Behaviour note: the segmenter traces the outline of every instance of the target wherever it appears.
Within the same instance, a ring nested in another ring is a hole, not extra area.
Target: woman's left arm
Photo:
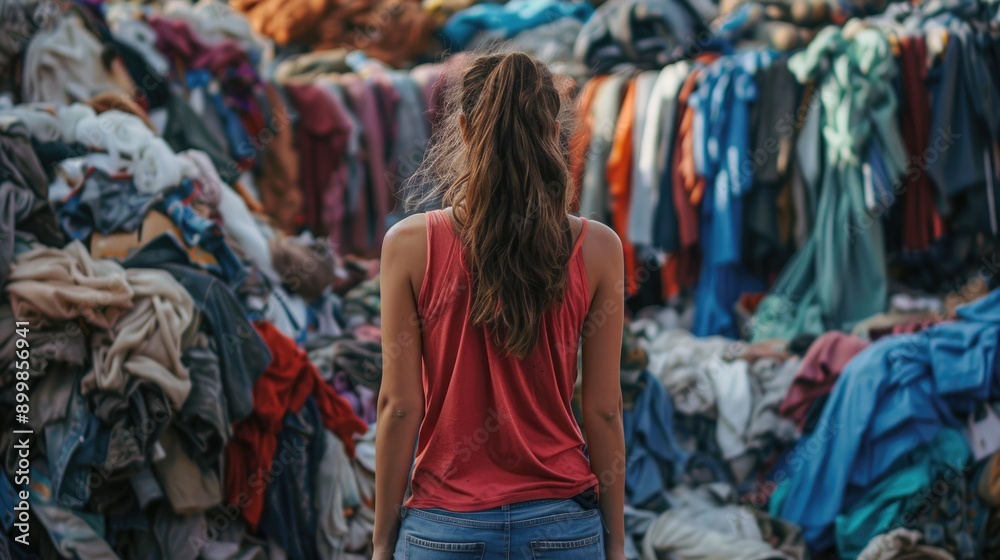
[[[378,401],[376,431],[375,518],[373,541],[375,552],[374,559],[391,559],[400,525],[399,513],[405,494],[417,436],[424,412],[424,402],[421,372],[422,343],[417,311],[417,293],[414,280],[422,277],[426,259],[426,233],[423,215],[415,215],[400,222],[387,233],[383,243],[380,281],[383,373]]]

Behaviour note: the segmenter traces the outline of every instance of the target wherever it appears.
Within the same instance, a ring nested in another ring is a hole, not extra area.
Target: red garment
[[[804,426],[810,406],[815,399],[830,393],[835,382],[846,365],[852,359],[867,346],[867,342],[859,338],[841,332],[833,331],[822,335],[813,342],[803,359],[794,380],[779,409],[779,415],[794,421],[801,430]]]
[[[345,159],[348,140],[351,130],[350,119],[334,98],[320,87],[307,84],[289,84],[285,85],[287,94],[301,118],[297,124],[295,132],[295,147],[300,159],[300,181],[306,225],[317,235],[329,235],[332,243],[339,246],[344,240],[343,220],[346,202],[345,194],[347,178]]]
[[[233,436],[226,448],[226,492],[229,502],[240,507],[245,520],[254,530],[260,521],[267,484],[277,471],[275,467],[277,440],[286,414],[299,412],[309,396],[314,397],[325,427],[341,440],[349,456],[354,454],[353,435],[366,432],[367,425],[356,416],[351,405],[324,382],[304,351],[270,323],[262,322],[254,326],[268,347],[272,357],[271,363],[253,386],[254,411],[251,416],[235,424]]]
[[[905,37],[900,40],[901,53],[899,59],[903,85],[899,108],[899,118],[902,135],[909,157],[909,165],[916,168],[906,170],[906,188],[900,195],[903,248],[910,251],[927,251],[932,243],[944,235],[944,226],[936,206],[935,189],[927,172],[917,167],[925,157],[924,153],[931,143],[931,119],[930,96],[925,80],[927,72],[927,51],[924,38],[920,36]]]
[[[454,511],[476,511],[513,503],[541,499],[568,499],[598,484],[583,450],[584,440],[571,408],[577,369],[578,342],[590,305],[589,286],[580,247],[587,233],[587,221],[571,254],[565,298],[542,315],[537,348],[521,361],[503,354],[482,327],[474,326],[469,318],[471,301],[468,271],[464,264],[462,244],[446,211],[427,213],[427,267],[417,303],[422,326],[423,376],[425,414],[420,429],[411,486],[413,493],[406,506],[418,508],[438,507]]]

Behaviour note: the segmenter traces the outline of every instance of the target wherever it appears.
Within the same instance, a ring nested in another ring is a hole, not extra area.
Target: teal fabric
[[[805,332],[817,334],[834,329],[849,330],[854,324],[884,310],[887,297],[886,259],[881,221],[871,218],[866,209],[862,168],[872,154],[880,154],[889,177],[893,182],[903,173],[906,157],[896,120],[896,97],[892,83],[897,71],[889,41],[876,29],[862,29],[851,39],[845,38],[843,29],[830,27],[821,31],[807,49],[791,57],[787,65],[800,83],[816,82],[816,100],[821,106],[821,122],[824,162],[815,223],[808,241],[793,257],[759,307],[754,319],[752,336],[753,340],[790,339]],[[878,150],[869,150],[871,142],[877,142]]]
[[[911,457],[904,459],[898,469],[867,493],[862,501],[858,503],[848,512],[836,517],[835,528],[838,553],[845,560],[854,560],[874,537],[900,527],[914,529],[914,519],[926,508],[912,502],[912,498],[923,492],[928,494],[927,499],[932,500],[941,485],[938,480],[947,485],[964,484],[963,476],[970,457],[970,450],[961,433],[953,429],[945,428],[927,445],[917,450]]]

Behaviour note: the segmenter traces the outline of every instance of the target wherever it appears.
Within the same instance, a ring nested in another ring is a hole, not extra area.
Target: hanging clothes
[[[692,141],[694,161],[697,173],[706,182],[700,208],[700,240],[703,259],[696,294],[694,326],[692,332],[699,336],[720,335],[739,339],[733,309],[741,294],[762,291],[765,287],[762,280],[749,274],[742,266],[743,198],[753,184],[754,169],[750,158],[750,144],[751,104],[756,100],[757,92],[754,76],[758,69],[772,64],[775,55],[767,51],[753,51],[716,60],[702,75],[699,86],[689,99],[689,106],[695,113]]]
[[[855,323],[883,310],[887,299],[886,259],[881,220],[870,218],[865,202],[865,167],[879,156],[889,178],[892,182],[903,172],[905,153],[896,119],[896,97],[890,82],[897,72],[889,41],[876,29],[861,29],[852,37],[845,37],[844,30],[831,27],[820,32],[808,49],[793,56],[788,65],[800,83],[816,80],[822,113],[824,156],[823,176],[812,235],[784,269],[769,294],[760,304],[754,318],[752,339],[790,339],[801,333],[817,334],[830,329],[848,329]],[[880,156],[871,151],[875,146]]]

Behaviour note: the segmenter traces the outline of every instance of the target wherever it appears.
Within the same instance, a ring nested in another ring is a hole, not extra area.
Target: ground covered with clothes
[[[469,51],[501,39],[548,62],[574,100],[577,126],[565,136],[574,212],[610,224],[625,246],[628,307],[621,372],[625,408],[628,557],[647,560],[1000,559],[1000,292],[996,282],[1000,167],[1000,3],[968,1],[911,5],[823,0],[733,3],[686,0],[574,2],[552,0],[381,2],[250,0],[134,3],[93,0],[0,0],[0,123],[0,558],[355,559],[370,557],[374,496],[374,424],[382,356],[378,254],[385,232],[403,216],[404,185],[420,192],[419,166],[456,83],[447,71]],[[23,527],[15,508],[21,491],[30,491],[30,522]],[[29,446],[14,430],[30,426]],[[29,528],[29,547],[15,540]]]

